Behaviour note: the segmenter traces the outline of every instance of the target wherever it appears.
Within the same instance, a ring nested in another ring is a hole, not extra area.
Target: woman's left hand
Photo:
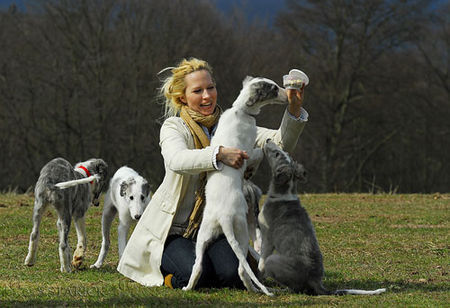
[[[286,91],[288,98],[289,105],[288,108],[289,113],[297,118],[299,117],[301,113],[301,109],[303,102],[305,85],[304,84],[300,90],[292,89],[286,89]]]

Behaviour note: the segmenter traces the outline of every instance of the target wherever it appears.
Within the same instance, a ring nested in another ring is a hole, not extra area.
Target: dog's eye
[[[278,152],[276,152],[275,156],[277,159],[280,155],[280,153]]]
[[[145,198],[142,194],[141,197],[141,201],[144,201]]]
[[[130,200],[133,200],[135,198],[132,196],[130,196]]]

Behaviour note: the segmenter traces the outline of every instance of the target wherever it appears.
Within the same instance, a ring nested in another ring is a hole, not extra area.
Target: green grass
[[[89,265],[95,262],[101,243],[101,208],[90,208],[87,214],[88,249],[84,268],[69,274],[60,274],[55,211],[51,210],[44,217],[41,226],[41,238],[36,265],[32,267],[23,266],[28,247],[28,239],[32,224],[33,197],[28,195],[2,194],[0,198],[0,307],[11,306],[156,306],[282,306],[407,307],[449,307],[449,263],[450,195],[379,195],[357,194],[309,194],[300,196],[313,221],[324,257],[326,276],[324,282],[329,289],[344,288],[372,289],[386,287],[387,293],[376,296],[311,296],[283,293],[270,297],[240,290],[222,289],[204,289],[199,291],[187,292],[160,287],[148,288],[133,282],[116,272],[117,259],[117,220],[113,226],[111,248],[103,268],[99,270],[89,270]],[[71,247],[76,245],[75,229],[72,225],[70,237]]]

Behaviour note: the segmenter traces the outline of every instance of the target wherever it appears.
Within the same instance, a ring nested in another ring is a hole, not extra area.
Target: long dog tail
[[[333,293],[336,295],[377,295],[386,292],[386,289],[384,288],[379,288],[381,289],[372,290],[368,290],[350,289],[337,290]]]
[[[85,184],[93,181],[94,180],[98,181],[100,177],[98,174],[90,176],[89,177],[76,180],[67,181],[65,182],[61,182],[54,185],[60,189],[64,189],[78,185],[83,184]]]

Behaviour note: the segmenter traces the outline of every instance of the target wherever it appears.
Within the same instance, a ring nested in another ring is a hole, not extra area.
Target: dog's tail
[[[344,289],[333,291],[331,291],[325,288],[322,283],[322,279],[320,277],[316,277],[316,279],[308,282],[308,285],[310,288],[306,294],[315,295],[370,295],[377,295],[386,292],[386,288],[382,288],[375,290],[371,290],[349,289]],[[302,291],[300,290],[296,290],[300,292]]]
[[[379,288],[381,289],[372,290],[368,290],[350,289],[337,290],[332,294],[339,295],[377,295],[386,292],[386,289],[384,288]]]
[[[64,189],[78,185],[83,184],[89,183],[93,181],[94,180],[98,181],[100,179],[100,175],[97,174],[90,176],[89,177],[76,180],[74,180],[63,182],[57,183],[54,185],[60,189]]]

